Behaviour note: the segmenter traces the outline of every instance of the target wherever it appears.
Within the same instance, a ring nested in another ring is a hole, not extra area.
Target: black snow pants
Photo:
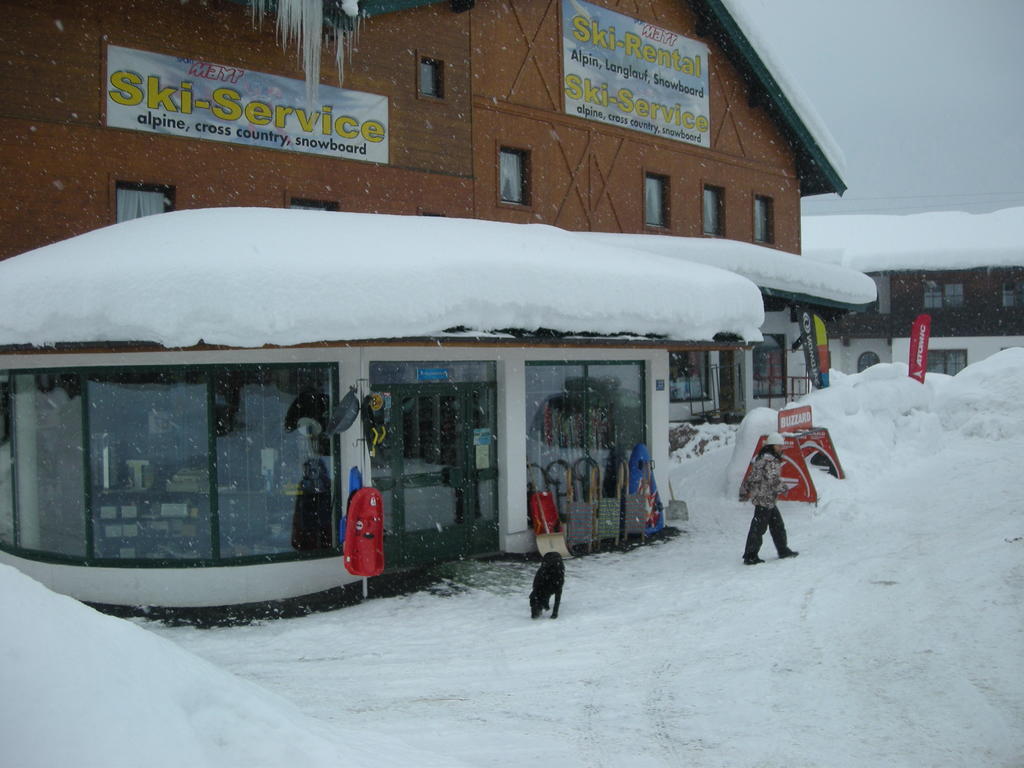
[[[761,546],[764,534],[768,529],[779,555],[788,552],[787,536],[785,526],[781,514],[776,506],[769,507],[755,506],[754,513],[749,530],[744,553],[744,558],[757,556]]]

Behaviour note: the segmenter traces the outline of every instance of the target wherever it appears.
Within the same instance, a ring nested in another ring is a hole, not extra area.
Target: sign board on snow
[[[564,93],[566,113],[648,134],[710,148],[709,73],[709,49],[705,44],[660,27],[580,0],[562,0]]]
[[[811,406],[807,405],[781,410],[778,414],[778,431],[781,433],[790,433],[802,430],[811,429],[813,425],[812,410]]]
[[[109,127],[379,163],[388,163],[388,97],[320,85],[318,103],[307,105],[305,83],[296,80],[195,59],[174,57],[110,45],[107,49],[106,123]]]

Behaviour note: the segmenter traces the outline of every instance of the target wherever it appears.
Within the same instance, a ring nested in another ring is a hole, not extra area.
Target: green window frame
[[[647,443],[646,364],[638,360],[591,361],[528,361],[526,369],[526,425],[528,482],[539,491],[543,485],[560,497],[564,497],[570,472],[574,483],[574,496],[590,498],[595,470],[600,495],[614,496],[619,470],[637,443]],[[635,368],[636,376],[628,376],[627,368]]]
[[[287,363],[0,370],[0,549],[38,560],[119,567],[185,567],[257,563],[337,555],[336,483],[340,475],[339,440],[322,434],[337,399],[339,370],[336,363]],[[310,520],[318,527],[311,535]]]

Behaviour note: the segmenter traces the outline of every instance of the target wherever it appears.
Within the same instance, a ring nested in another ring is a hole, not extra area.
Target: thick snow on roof
[[[180,211],[141,218],[97,230],[0,262],[0,345],[111,341],[150,341],[174,348],[203,342],[248,348],[325,341],[429,336],[457,326],[483,332],[509,328],[547,328],[567,332],[659,334],[675,340],[708,341],[720,332],[759,341],[764,308],[755,283],[725,270],[618,245],[600,243],[554,227],[428,217],[375,215],[283,209],[219,208]]]
[[[722,4],[740,28],[764,65],[781,89],[784,95],[809,131],[833,168],[841,176],[846,176],[846,162],[844,153],[810,100],[773,53],[771,47],[759,32],[759,28],[741,2],[734,0],[721,0]]]
[[[1024,206],[983,214],[974,214],[958,211],[936,212],[901,216],[893,215],[852,215],[803,217],[802,224],[804,253],[812,258],[866,272],[935,269],[964,269],[995,266],[1024,266]]]
[[[843,304],[859,305],[873,302],[877,296],[874,282],[863,273],[835,264],[825,263],[769,248],[739,241],[707,238],[682,238],[669,236],[592,233],[580,233],[580,236],[602,243],[646,251],[682,261],[696,262],[718,267],[742,275],[764,288],[791,294],[805,295]]]

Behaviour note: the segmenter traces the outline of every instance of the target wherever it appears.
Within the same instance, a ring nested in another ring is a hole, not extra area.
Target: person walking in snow
[[[751,565],[764,562],[758,555],[765,531],[769,530],[780,558],[795,557],[798,553],[788,547],[786,529],[776,502],[777,497],[786,490],[781,478],[781,459],[786,439],[777,431],[768,436],[740,487],[740,500],[750,500],[754,505],[754,513],[750,526],[743,556],[744,564]]]

